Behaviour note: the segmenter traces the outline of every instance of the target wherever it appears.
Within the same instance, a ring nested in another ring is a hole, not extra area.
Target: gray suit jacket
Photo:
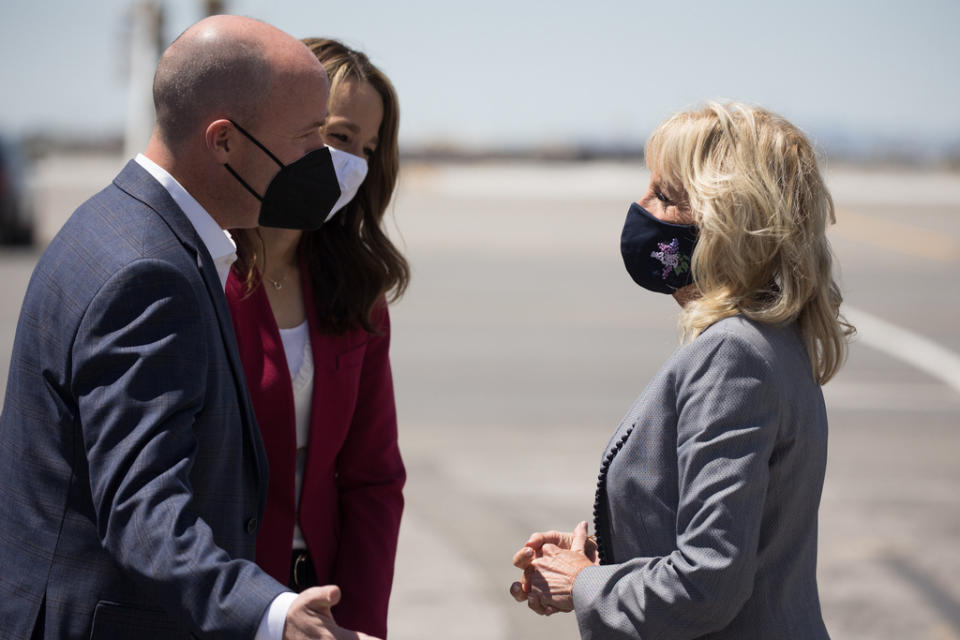
[[[256,534],[266,501],[267,461],[246,388],[224,294],[206,247],[168,193],[141,167],[132,161],[111,185],[79,208],[52,242],[35,268],[20,314],[0,430],[0,638],[139,638],[252,638],[267,604],[284,588],[253,564]]]
[[[722,320],[676,352],[646,388],[611,439],[601,469],[595,509],[595,524],[603,564],[583,570],[576,580],[572,599],[583,639],[733,639],[820,640],[828,638],[821,614],[816,582],[817,515],[826,462],[827,420],[821,389],[815,382],[805,347],[795,326],[771,327],[738,316]]]

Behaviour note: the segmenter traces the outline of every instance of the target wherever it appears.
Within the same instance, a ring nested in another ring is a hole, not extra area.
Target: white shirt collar
[[[203,207],[186,190],[179,182],[164,169],[142,154],[138,154],[134,160],[155,178],[168,192],[176,204],[180,207],[200,237],[214,262],[222,286],[225,287],[230,267],[236,259],[236,245],[227,231],[221,228]],[[200,261],[198,256],[198,266]]]

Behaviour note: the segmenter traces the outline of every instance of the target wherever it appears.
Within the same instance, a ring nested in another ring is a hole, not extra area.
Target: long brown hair
[[[409,284],[410,270],[407,261],[381,228],[381,223],[395,188],[399,169],[398,139],[399,107],[395,90],[386,75],[361,52],[349,48],[336,40],[321,38],[305,38],[304,42],[323,65],[331,81],[330,96],[334,95],[343,81],[354,80],[369,83],[379,94],[383,103],[383,115],[378,134],[378,144],[368,160],[368,174],[353,200],[318,230],[304,233],[300,247],[305,255],[319,320],[324,330],[339,334],[358,327],[375,334],[381,328],[373,326],[373,313],[379,306],[398,300]],[[258,259],[257,248],[263,245],[255,230],[240,230],[232,233],[237,243],[239,270],[244,275],[247,292],[261,285],[256,267]]]

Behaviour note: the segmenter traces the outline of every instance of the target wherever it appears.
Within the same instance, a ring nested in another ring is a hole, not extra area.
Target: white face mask
[[[365,159],[327,145],[338,181],[341,194],[324,221],[328,221],[354,198],[359,188],[367,175],[368,165]]]

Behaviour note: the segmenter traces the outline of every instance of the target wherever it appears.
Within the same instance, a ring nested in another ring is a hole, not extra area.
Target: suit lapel
[[[133,197],[139,200],[151,208],[160,216],[181,242],[188,249],[195,255],[199,253],[201,248],[205,249],[199,236],[187,217],[162,185],[157,182],[147,171],[132,159],[114,180],[115,185]]]
[[[265,486],[267,464],[261,438],[247,388],[225,295],[209,252],[189,220],[170,195],[148,172],[132,159],[114,180],[116,186],[147,205],[160,216],[195,260],[214,309],[236,389],[246,435],[256,445],[252,448],[255,453],[254,463],[259,486]],[[260,501],[265,501],[265,490]]]
[[[213,304],[240,403],[248,438],[259,445],[254,447],[257,477],[264,482],[258,484],[265,485],[267,464],[265,451],[262,445],[262,438],[255,417],[241,362],[231,319],[222,287],[211,257],[202,242],[198,252],[201,274]]]

